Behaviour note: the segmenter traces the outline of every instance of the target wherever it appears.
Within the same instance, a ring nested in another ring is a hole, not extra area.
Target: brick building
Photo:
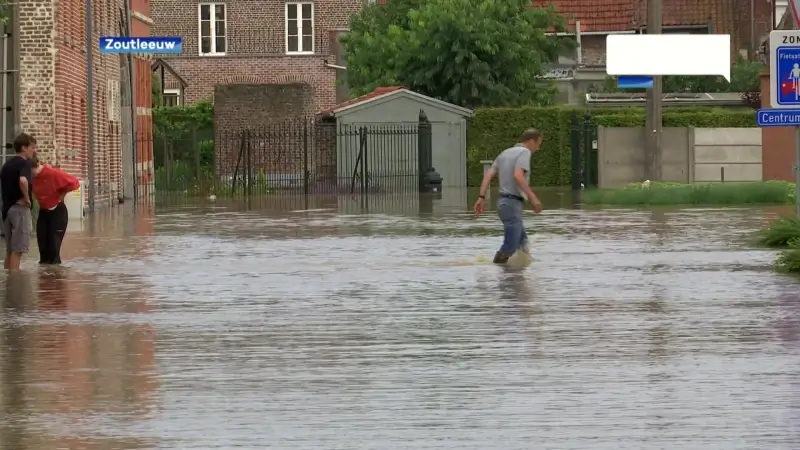
[[[18,128],[35,136],[38,140],[40,157],[88,182],[89,162],[87,150],[87,103],[85,5],[84,0],[34,0],[19,3],[17,17],[19,66],[18,87],[19,94]],[[95,204],[97,208],[117,204],[118,197],[132,198],[132,192],[123,192],[125,177],[130,187],[137,173],[133,163],[132,138],[125,133],[123,118],[130,109],[130,102],[126,107],[122,97],[124,56],[101,54],[97,45],[93,52],[94,82],[93,96],[94,132]],[[150,142],[150,74],[148,62],[137,57],[134,84],[137,88],[137,141],[142,142],[137,151],[139,184],[148,180],[148,168],[152,166],[152,146]],[[122,28],[126,0],[94,0],[92,12],[94,31],[92,40],[98,43],[101,36],[118,36],[127,33]],[[149,35],[148,0],[132,0],[134,35]],[[126,158],[123,158],[123,139],[129,144]]]
[[[647,20],[647,0],[532,0],[535,6],[544,6],[552,3],[558,12],[567,17],[569,33],[576,33],[576,22],[580,22],[581,63],[587,65],[605,65],[605,40],[607,35],[643,32],[646,28]],[[751,45],[750,0],[672,0],[663,2],[662,11],[662,33],[730,34],[733,53],[747,52]],[[768,0],[752,0],[755,12],[753,48],[757,48],[760,44],[763,36],[772,29],[772,3]]]
[[[346,94],[337,86],[337,36],[347,28],[350,16],[360,10],[365,0],[279,1],[271,0],[251,1],[237,0],[215,3],[199,3],[153,0],[154,34],[162,36],[182,36],[184,54],[162,58],[186,81],[185,97],[176,102],[188,104],[205,99],[213,99],[219,106],[221,94],[229,98],[225,105],[253,105],[264,105],[260,109],[280,108],[263,114],[275,116],[286,115],[309,115],[333,105]],[[167,76],[164,94],[175,97],[180,87],[178,81]],[[238,116],[236,120],[246,120],[245,116]]]

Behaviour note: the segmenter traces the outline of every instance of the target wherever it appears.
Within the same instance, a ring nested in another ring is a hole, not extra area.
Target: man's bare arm
[[[19,181],[19,185],[23,198],[23,199],[26,203],[30,205],[31,204],[31,200],[29,196],[29,183],[26,177],[20,177]]]
[[[540,202],[538,198],[529,186],[527,181],[525,177],[525,170],[520,168],[516,168],[514,172],[514,178],[522,190],[526,195],[531,203],[535,203]]]
[[[497,171],[494,167],[488,169],[483,178],[479,191],[479,196],[484,197],[488,189],[491,183],[491,182]]]

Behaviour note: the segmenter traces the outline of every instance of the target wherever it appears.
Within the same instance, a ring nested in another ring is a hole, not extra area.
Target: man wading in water
[[[531,154],[539,150],[542,142],[542,135],[537,129],[528,129],[523,132],[520,143],[504,151],[497,157],[492,166],[485,174],[480,189],[478,199],[473,207],[477,216],[484,212],[486,193],[496,173],[499,179],[499,198],[497,204],[498,215],[504,226],[504,237],[502,245],[494,258],[494,263],[503,264],[519,249],[529,253],[528,242],[528,237],[525,231],[523,221],[523,208],[525,200],[530,200],[533,211],[537,214],[542,211],[542,205],[538,198],[528,185],[529,179]]]

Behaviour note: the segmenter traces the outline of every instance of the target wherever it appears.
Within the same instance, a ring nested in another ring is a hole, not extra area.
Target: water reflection
[[[4,420],[0,430],[0,438],[7,449],[100,449],[104,450],[152,448],[154,441],[147,436],[125,437],[125,428],[148,417],[152,408],[153,394],[157,384],[153,377],[155,368],[154,333],[150,325],[130,323],[121,315],[131,308],[146,312],[144,297],[124,296],[113,286],[120,281],[99,279],[64,267],[56,267],[11,274],[4,280],[2,367]],[[145,294],[141,284],[137,292]],[[130,278],[121,281],[131,283]]]

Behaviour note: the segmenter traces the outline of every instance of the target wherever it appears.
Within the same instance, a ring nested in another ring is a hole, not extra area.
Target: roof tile
[[[635,5],[636,0],[532,0],[533,5],[537,7],[545,7],[552,4],[558,13],[565,16],[568,22],[568,29],[574,30],[576,20],[581,22],[581,31],[586,32],[630,30],[635,27],[634,21]]]
[[[405,89],[405,86],[390,86],[386,87],[378,87],[373,91],[364,95],[357,97],[335,105],[328,109],[319,112],[318,114],[325,116],[329,116],[339,109],[357,104],[394,91]]]
[[[622,31],[634,29],[646,25],[647,10],[647,0],[531,0],[534,6],[543,7],[550,4],[554,5],[557,11],[568,19],[568,28],[573,31],[576,19],[581,22],[581,31],[588,32],[615,31]],[[730,9],[729,5],[711,0],[671,0],[663,3],[662,15],[663,19],[662,25],[667,26],[705,25],[713,22],[733,22],[733,17],[724,17]]]

